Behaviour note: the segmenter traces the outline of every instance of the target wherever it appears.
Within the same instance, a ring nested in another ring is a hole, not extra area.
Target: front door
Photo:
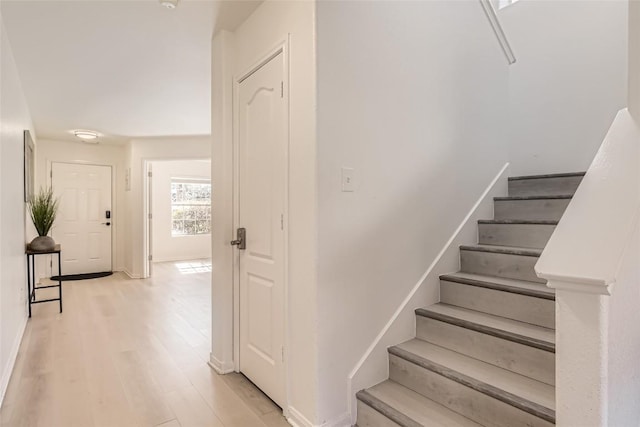
[[[284,53],[281,52],[239,83],[238,90],[239,207],[239,227],[247,228],[246,250],[240,250],[240,351],[239,358],[240,370],[280,406],[285,404],[284,357],[283,339],[284,322],[285,235],[284,226],[287,155],[287,109],[284,94]]]
[[[111,167],[90,165],[53,162],[51,180],[54,193],[59,199],[59,211],[51,234],[62,250],[62,274],[71,274],[112,271],[111,248],[112,241],[111,232],[113,218],[107,218],[107,212],[111,212]]]

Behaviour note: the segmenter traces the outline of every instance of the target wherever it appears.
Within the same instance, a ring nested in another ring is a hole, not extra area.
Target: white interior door
[[[285,380],[283,367],[285,243],[284,225],[287,154],[287,110],[283,92],[284,70],[284,53],[281,52],[240,83],[238,89],[239,208],[239,227],[247,228],[246,250],[240,250],[240,370],[277,403],[282,406],[285,402]]]
[[[51,180],[54,193],[59,199],[59,208],[52,235],[56,242],[62,246],[62,274],[73,274],[112,271],[111,249],[112,240],[111,233],[113,218],[106,218],[107,211],[111,212],[111,167],[107,166],[61,163],[54,162],[52,166]]]

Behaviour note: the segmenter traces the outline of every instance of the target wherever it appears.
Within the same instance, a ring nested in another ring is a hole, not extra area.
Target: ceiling
[[[77,140],[71,132],[77,128],[98,131],[102,143],[123,143],[130,139],[165,136],[207,135],[211,133],[210,124],[211,39],[213,32],[223,28],[232,30],[259,5],[260,1],[241,1],[181,0],[176,9],[166,9],[156,0],[118,0],[47,1],[2,0],[0,4],[2,17],[13,52],[38,139]]]

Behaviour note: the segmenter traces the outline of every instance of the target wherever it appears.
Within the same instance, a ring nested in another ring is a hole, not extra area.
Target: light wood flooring
[[[29,320],[6,396],[0,414],[0,426],[87,427],[97,426],[114,427],[143,426],[182,427],[210,426],[215,427],[275,427],[288,426],[279,408],[241,374],[218,375],[206,364],[209,358],[211,321],[210,284],[210,267],[200,261],[154,264],[153,279],[133,280],[120,272],[106,278],[63,283],[64,313],[59,314],[57,302],[33,306],[33,317]]]

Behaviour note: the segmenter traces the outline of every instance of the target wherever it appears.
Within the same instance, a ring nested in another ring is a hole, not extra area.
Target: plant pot
[[[29,246],[31,250],[36,251],[47,251],[55,249],[55,243],[54,239],[49,236],[38,236],[32,240]]]

